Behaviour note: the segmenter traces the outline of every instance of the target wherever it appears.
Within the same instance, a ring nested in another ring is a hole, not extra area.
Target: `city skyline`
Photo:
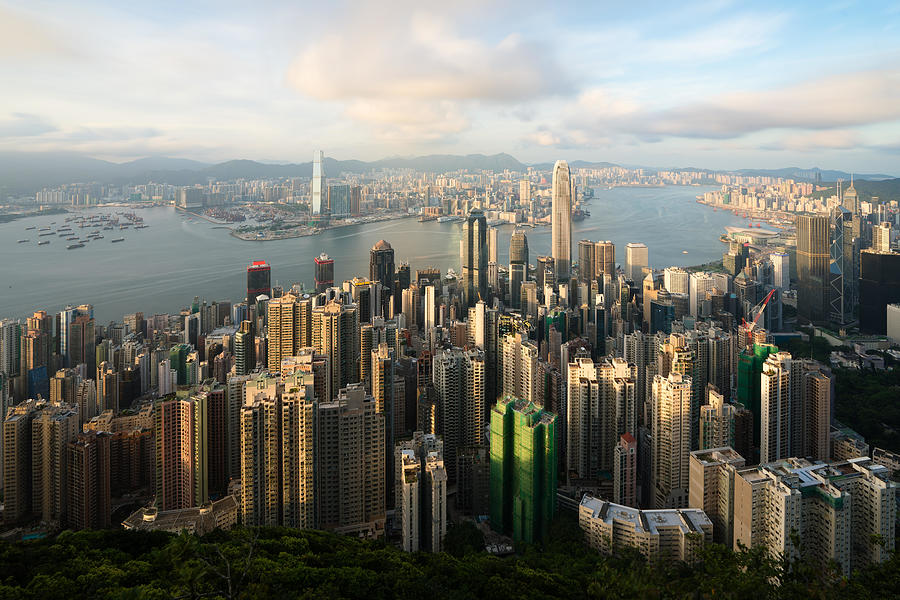
[[[100,3],[15,6],[0,3],[0,70],[14,91],[0,100],[0,152],[68,151],[120,161],[143,156],[173,155],[213,162],[235,158],[304,163],[317,148],[330,148],[331,156],[366,159],[434,153],[509,152],[527,162],[549,161],[564,156],[624,163],[725,169],[813,164],[856,171],[890,171],[900,147],[896,35],[900,9],[881,3],[737,7],[729,2],[693,3],[674,11],[660,4],[652,9],[571,4],[548,12],[537,5],[452,6],[337,4],[324,9],[275,2],[252,12],[236,4],[119,6]]]

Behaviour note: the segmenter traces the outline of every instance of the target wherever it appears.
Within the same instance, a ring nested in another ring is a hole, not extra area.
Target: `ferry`
[[[77,241],[79,238],[76,236],[72,236],[67,238],[67,241]]]
[[[39,241],[38,244],[39,246],[46,245],[50,244],[50,242],[45,240],[43,241]]]
[[[47,232],[39,233],[39,237],[54,235],[55,235],[55,233],[51,231],[52,232]]]
[[[28,230],[33,230],[37,228],[34,226],[29,226],[31,227],[27,227],[25,228],[26,232]]]
[[[114,243],[126,241],[125,240],[124,236],[123,238],[116,238],[111,240],[111,243]]]
[[[67,250],[75,249],[84,247],[84,244],[80,243],[76,243],[74,244],[69,244],[71,245],[67,246]]]
[[[30,241],[29,239],[22,239],[17,241],[19,242],[17,243],[26,243]]]

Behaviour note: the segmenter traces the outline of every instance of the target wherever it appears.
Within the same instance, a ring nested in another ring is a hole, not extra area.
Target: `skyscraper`
[[[355,384],[340,390],[336,399],[319,404],[317,412],[316,477],[315,485],[318,511],[318,528],[342,533],[370,537],[379,537],[384,534],[386,511],[384,446],[385,426],[384,414],[377,412],[374,398],[367,395],[361,385]]]
[[[315,285],[316,293],[322,293],[328,288],[334,285],[334,261],[325,252],[314,258],[315,268]]]
[[[253,261],[247,268],[247,302],[248,306],[255,306],[257,296],[262,294],[271,297],[272,293],[271,288],[271,267],[264,261]]]
[[[298,297],[292,294],[286,294],[279,298],[271,299],[267,306],[268,318],[267,361],[269,373],[277,373],[281,371],[281,363],[283,359],[296,355],[300,348],[312,346],[312,335],[311,298],[307,296]]]
[[[488,258],[486,218],[481,210],[473,209],[463,226],[463,235],[460,241],[461,273],[462,293],[466,306],[472,306],[481,298],[487,298],[487,268]]]
[[[578,242],[578,281],[582,283],[588,283],[594,279],[595,275],[595,254],[596,248],[594,242],[584,239]]]
[[[396,467],[396,511],[401,531],[401,548],[408,552],[423,550],[434,552],[441,552],[447,521],[447,476],[443,459],[443,442],[435,435],[416,431],[412,440],[398,442],[396,446],[394,460]]]
[[[881,252],[873,250],[865,250],[860,253],[861,264],[860,275],[860,328],[863,332],[884,335],[887,330],[887,305],[900,302],[900,253],[894,252]]]
[[[170,510],[194,507],[208,501],[207,448],[206,431],[202,428],[206,420],[206,405],[204,397],[170,396],[157,401],[154,407],[156,458],[156,501],[160,510]]]
[[[611,277],[615,277],[615,246],[613,242],[609,241],[599,241],[595,243],[594,257],[595,259],[594,274],[594,278],[601,279],[603,274],[609,274]]]
[[[495,530],[512,536],[515,541],[538,542],[547,534],[549,524],[556,511],[557,466],[556,415],[546,411],[526,400],[504,394],[491,409],[490,431],[491,483],[490,506],[491,527]]]
[[[348,184],[328,185],[328,212],[331,217],[345,217],[351,215],[351,186]]]
[[[395,271],[394,258],[394,251],[389,243],[384,240],[380,240],[373,247],[370,252],[370,281],[382,285],[381,294],[381,304],[377,308],[376,315],[392,316],[386,314],[389,307],[389,300],[393,293]]]
[[[572,186],[569,167],[566,161],[557,160],[553,168],[552,180],[551,237],[551,255],[553,259],[557,281],[562,282],[567,281],[571,273],[571,219],[573,199],[572,195]]]
[[[640,284],[644,278],[643,272],[643,268],[649,266],[648,247],[642,243],[627,243],[626,248],[625,277],[636,284]]]
[[[652,439],[651,462],[651,475],[653,490],[653,503],[655,508],[681,508],[687,506],[689,486],[689,459],[691,431],[691,411],[692,381],[690,377],[673,371],[668,377],[655,376],[652,385],[652,403],[651,433]]]
[[[314,153],[310,194],[311,215],[321,215],[324,207],[325,181],[324,159],[323,152],[320,150]]]
[[[515,308],[519,308],[521,303],[520,299],[522,283],[528,279],[529,252],[527,239],[524,231],[517,230],[513,232],[510,240],[509,257],[509,306]]]
[[[828,216],[820,215],[799,215],[797,221],[797,253],[798,295],[797,305],[799,318],[808,321],[823,321],[826,317],[827,309],[830,254],[830,229]]]
[[[443,424],[445,462],[450,482],[456,482],[456,457],[459,449],[480,444],[482,440],[485,418],[485,380],[487,376],[483,352],[473,350],[467,351],[457,348],[439,351],[434,357],[432,364],[432,378],[437,395],[440,413],[439,421]]]
[[[327,400],[344,386],[356,382],[359,371],[357,363],[359,356],[359,320],[356,305],[340,305],[334,300],[323,306],[312,309],[312,346],[320,353],[327,357],[328,372],[327,387],[329,398],[318,399],[322,401]]]
[[[618,504],[635,507],[637,506],[637,441],[631,433],[625,433],[620,436],[614,450],[613,493],[613,501]]]

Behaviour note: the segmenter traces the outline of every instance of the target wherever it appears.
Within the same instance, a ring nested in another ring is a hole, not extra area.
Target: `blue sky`
[[[805,166],[900,173],[900,2],[752,2],[616,3],[478,2],[266,2],[15,2],[0,1],[0,151],[75,151],[118,161],[153,154],[212,160],[236,158],[306,162],[317,147],[336,158],[375,159],[398,154],[508,152],[527,162],[582,158],[634,164],[720,168]]]

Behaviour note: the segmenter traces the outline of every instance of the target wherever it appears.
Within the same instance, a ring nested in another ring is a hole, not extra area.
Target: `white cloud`
[[[0,138],[16,138],[38,136],[50,132],[56,131],[57,127],[49,121],[37,115],[17,112],[12,114],[6,118],[0,118]]]

